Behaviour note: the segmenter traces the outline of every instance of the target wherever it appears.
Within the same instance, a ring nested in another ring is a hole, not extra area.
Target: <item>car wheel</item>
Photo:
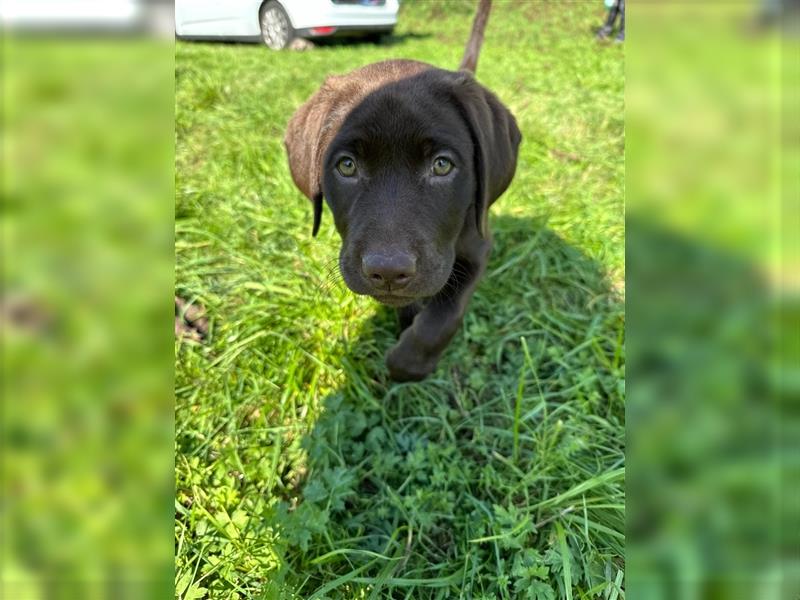
[[[294,30],[286,13],[279,3],[273,0],[271,0],[262,7],[260,14],[260,25],[263,42],[271,49],[278,50],[286,48],[294,37]]]

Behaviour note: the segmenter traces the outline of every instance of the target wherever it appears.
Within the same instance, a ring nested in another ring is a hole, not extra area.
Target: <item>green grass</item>
[[[203,344],[176,341],[176,595],[181,598],[623,598],[624,558],[623,55],[621,47],[597,45],[590,30],[603,19],[602,3],[571,3],[568,7],[526,2],[495,2],[479,66],[478,79],[497,93],[517,117],[524,138],[515,182],[491,211],[496,248],[463,325],[434,374],[422,384],[390,383],[382,358],[397,336],[395,314],[368,299],[354,296],[332,274],[339,242],[327,211],[319,238],[311,239],[311,206],[292,185],[282,144],[284,128],[293,111],[330,75],[386,58],[414,58],[452,69],[458,65],[475,3],[404,3],[394,38],[387,45],[337,44],[301,53],[275,53],[254,45],[178,43],[176,62],[176,284],[178,293],[207,307],[211,328]]]

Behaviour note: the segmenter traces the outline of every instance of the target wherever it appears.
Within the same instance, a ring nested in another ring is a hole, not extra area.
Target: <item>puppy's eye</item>
[[[435,176],[443,176],[448,174],[452,170],[454,166],[452,162],[448,159],[444,157],[440,156],[434,160],[432,169]]]
[[[345,177],[351,177],[355,175],[356,171],[356,166],[355,161],[351,158],[347,157],[343,157],[337,162],[336,167],[340,174]]]

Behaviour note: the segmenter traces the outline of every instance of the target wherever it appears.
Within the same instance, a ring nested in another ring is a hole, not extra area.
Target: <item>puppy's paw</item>
[[[387,352],[386,362],[391,379],[398,382],[421,381],[435,370],[438,361],[438,357],[427,357],[414,346],[410,344],[406,343],[402,340]]]

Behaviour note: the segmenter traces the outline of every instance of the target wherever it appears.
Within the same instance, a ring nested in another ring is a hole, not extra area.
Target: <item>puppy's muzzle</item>
[[[362,274],[366,280],[376,292],[396,292],[406,288],[416,275],[416,257],[408,253],[402,252],[395,252],[388,254],[373,253],[362,256]]]

